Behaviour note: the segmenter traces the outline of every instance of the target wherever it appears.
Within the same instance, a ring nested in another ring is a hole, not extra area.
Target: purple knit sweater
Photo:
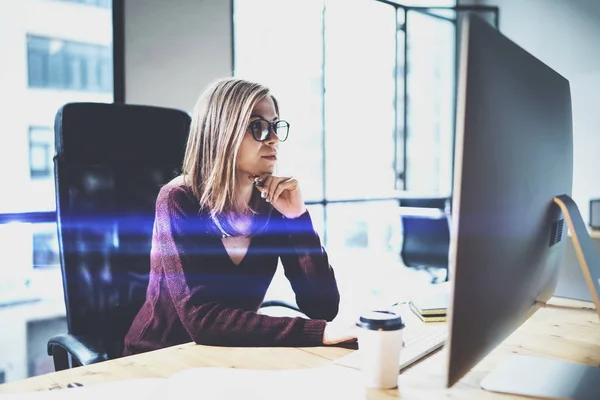
[[[337,315],[340,297],[334,274],[308,212],[295,219],[287,219],[273,209],[265,229],[253,236],[246,255],[238,266],[232,262],[211,219],[200,208],[190,189],[178,178],[161,188],[156,204],[156,215],[152,242],[150,279],[145,302],[134,320],[125,340],[124,356],[139,353],[193,341],[199,344],[229,346],[321,346],[325,324]],[[309,318],[274,317],[256,314],[276,270],[279,257],[295,294],[298,306]]]

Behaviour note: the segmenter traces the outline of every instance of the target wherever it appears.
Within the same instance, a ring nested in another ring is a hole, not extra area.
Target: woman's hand
[[[303,200],[297,179],[290,177],[278,177],[270,174],[266,174],[261,176],[248,177],[253,181],[254,187],[258,189],[261,193],[261,197],[272,204],[274,208],[286,217],[291,219],[296,218],[303,214],[307,210]]]
[[[323,344],[327,345],[331,345],[343,343],[356,342],[357,338],[358,330],[359,329],[355,324],[351,324],[346,322],[328,322],[325,327],[323,339]]]

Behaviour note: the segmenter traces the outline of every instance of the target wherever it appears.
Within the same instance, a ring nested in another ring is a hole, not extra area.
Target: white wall
[[[500,10],[500,31],[569,80],[571,84],[573,111],[574,137],[574,173],[573,196],[579,207],[585,222],[588,222],[590,198],[600,197],[600,110],[598,106],[598,93],[600,93],[600,0],[459,0],[459,4],[480,4],[498,6]]]
[[[127,103],[153,105],[178,108],[190,111],[202,89],[215,78],[232,75],[232,34],[231,17],[232,13],[230,0],[179,0],[175,1],[155,0],[125,0],[125,99]]]

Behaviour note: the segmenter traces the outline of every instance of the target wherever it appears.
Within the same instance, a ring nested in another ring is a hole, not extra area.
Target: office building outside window
[[[52,179],[54,147],[54,133],[52,129],[48,127],[29,127],[29,154],[30,176],[32,180],[37,179]]]
[[[0,76],[0,104],[4,112],[0,121],[0,179],[4,189],[0,198],[0,252],[3,260],[0,264],[0,326],[5,327],[0,345],[0,375],[8,382],[53,370],[52,359],[45,354],[46,341],[49,335],[66,332],[65,311],[55,222],[30,223],[32,216],[39,212],[51,214],[55,209],[54,174],[54,117],[59,107],[69,102],[113,102],[112,41],[112,13],[111,0],[0,0],[0,47],[2,51],[2,72]]]
[[[27,39],[28,51],[28,75],[30,88],[42,88],[62,90],[84,91],[110,93],[112,92],[112,55],[110,47],[105,46],[68,41],[46,37],[28,35]]]
[[[112,0],[53,0],[56,1],[60,1],[79,4],[92,6],[104,8],[111,8],[112,6]]]

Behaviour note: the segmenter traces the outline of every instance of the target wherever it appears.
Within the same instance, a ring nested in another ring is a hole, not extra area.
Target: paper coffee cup
[[[400,315],[390,311],[373,311],[361,316],[356,325],[361,328],[358,334],[358,351],[361,359],[363,376],[367,387],[371,388],[388,389],[397,387],[403,331],[405,325]]]

